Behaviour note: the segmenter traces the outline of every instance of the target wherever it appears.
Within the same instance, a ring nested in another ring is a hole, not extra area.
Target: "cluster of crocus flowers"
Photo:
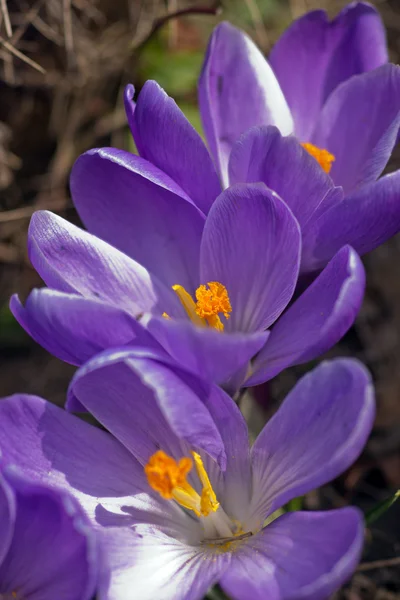
[[[112,148],[93,149],[77,159],[71,177],[71,193],[86,231],[47,211],[34,213],[28,235],[29,258],[47,286],[32,292],[24,304],[14,295],[10,309],[29,335],[56,356],[79,367],[71,383],[65,411],[33,396],[17,395],[0,402],[0,449],[4,466],[0,471],[0,519],[7,534],[0,542],[0,599],[37,600],[29,586],[36,585],[42,600],[89,600],[96,586],[98,600],[199,600],[217,582],[232,600],[324,600],[349,578],[361,555],[364,531],[362,514],[354,507],[322,512],[285,512],[284,505],[335,478],[352,464],[363,448],[374,420],[374,398],[369,375],[361,364],[350,359],[325,362],[300,380],[252,445],[247,426],[233,397],[240,388],[266,382],[285,368],[314,359],[334,345],[353,323],[362,301],[366,277],[359,255],[376,247],[400,229],[400,172],[380,177],[398,137],[400,122],[400,69],[388,63],[383,27],[374,7],[355,2],[330,23],[322,11],[307,13],[284,33],[267,61],[247,35],[224,22],[212,34],[199,83],[199,102],[208,148],[175,104],[155,82],[146,82],[135,103],[133,86],[126,86],[125,99],[127,118],[139,155]],[[40,527],[44,530],[46,580],[34,560],[22,579],[13,569],[25,559],[16,547],[23,542],[28,554]],[[70,414],[73,410],[90,412],[103,429],[97,428]],[[66,554],[55,555],[50,537],[56,535]],[[42,511],[55,516],[45,529],[41,519]],[[29,508],[36,516],[22,536]]]
[[[141,263],[104,241],[48,212],[35,213],[29,231],[30,259],[49,288],[33,292],[23,307],[16,297],[10,303],[15,316],[31,335],[59,358],[80,365],[103,349],[125,345],[162,349],[178,363],[234,392],[242,385],[252,385],[267,380],[287,366],[313,359],[336,343],[353,322],[362,301],[365,277],[361,262],[354,250],[347,246],[341,249],[313,283],[289,306],[298,280],[301,250],[301,230],[292,212],[280,198],[263,184],[247,184],[230,187],[217,198],[206,219],[186,201],[187,212],[170,214],[169,222],[160,222],[163,211],[156,218],[156,203],[148,204],[155,217],[142,226],[142,234],[149,245],[144,244]],[[182,241],[176,228],[181,226],[185,214],[194,218],[185,222],[185,230],[192,235]],[[131,239],[143,245],[142,239],[130,234]]]
[[[400,229],[399,172],[377,179],[385,166],[398,134],[400,119],[400,67],[388,64],[383,27],[375,9],[363,3],[348,6],[332,23],[321,12],[309,13],[294,23],[275,46],[271,56],[271,67],[247,36],[227,23],[219,25],[212,35],[199,84],[199,101],[210,152],[176,105],[155,82],[146,82],[135,104],[132,86],[127,87],[125,98],[127,116],[140,156],[112,148],[93,149],[80,157],[72,170],[71,189],[74,203],[90,234],[47,212],[34,214],[29,233],[29,258],[49,288],[33,292],[24,308],[15,296],[10,307],[22,326],[40,343],[61,359],[79,366],[103,349],[124,345],[162,349],[181,365],[231,391],[266,381],[286,367],[316,358],[337,342],[353,322],[360,306],[364,285],[363,268],[357,255],[376,247]],[[223,303],[215,300],[210,285],[223,291]],[[291,88],[288,74],[296,69]],[[301,63],[294,69],[296,55]]]
[[[37,477],[32,480],[25,477],[15,467],[0,465],[0,600],[91,600],[97,584],[98,549],[94,533],[85,514],[76,500],[64,490],[57,490],[38,481]]]
[[[36,397],[16,396],[0,402],[0,444],[5,460],[15,463],[25,474],[46,484],[61,486],[80,501],[98,536],[103,562],[98,598],[116,600],[199,600],[217,581],[233,600],[261,599],[326,598],[350,576],[360,557],[364,536],[363,517],[356,507],[322,512],[296,512],[281,514],[282,505],[329,481],[349,467],[363,448],[374,419],[374,396],[369,376],[362,365],[350,359],[325,362],[298,383],[250,447],[247,426],[237,406],[222,389],[165,362],[159,354],[128,349],[101,354],[77,371],[70,388],[70,400],[77,401],[99,421],[109,434]]]

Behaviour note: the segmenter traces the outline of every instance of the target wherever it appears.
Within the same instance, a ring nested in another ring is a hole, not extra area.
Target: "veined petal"
[[[290,393],[278,411],[266,425],[253,446],[253,498],[249,513],[256,522],[262,521],[270,514],[290,500],[320,486],[333,479],[351,465],[359,455],[370,433],[375,414],[374,394],[369,374],[362,364],[350,359],[339,359],[323,363],[301,379]]]
[[[10,303],[10,310],[21,326],[40,344],[48,351],[63,361],[79,366],[100,352],[110,347],[121,346],[136,343],[146,347],[160,350],[160,346],[155,340],[141,325],[137,320],[120,309],[100,301],[75,295],[44,288],[39,290],[33,290],[23,306],[17,295],[12,296]]]
[[[151,493],[143,468],[123,446],[109,434],[84,422],[56,406],[37,397],[25,395],[16,395],[0,401],[0,446],[4,464],[17,466],[25,476],[35,482],[64,490],[77,498],[96,530],[99,537],[103,560],[101,567],[103,586],[107,586],[112,575],[107,548],[112,541],[112,537],[120,534],[121,529],[125,528],[132,534],[135,523],[149,523],[173,536],[192,535],[191,528],[193,520],[182,512]]]
[[[353,323],[359,311],[363,298],[365,286],[365,273],[362,263],[355,251],[347,246],[338,252],[319,276],[287,310],[273,327],[267,343],[256,358],[252,367],[252,374],[247,381],[246,385],[255,385],[268,380],[289,366],[306,362],[314,359],[332,347],[346,332]]]
[[[351,575],[355,569],[360,558],[364,539],[364,531],[362,515],[357,509],[351,507],[325,512],[294,512],[285,514],[266,527],[262,532],[251,538],[233,554],[231,563],[221,580],[221,584],[225,591],[237,600],[263,600],[267,597],[272,600],[323,600],[331,596]]]
[[[143,470],[123,446],[107,433],[86,423],[62,409],[38,397],[21,394],[2,399],[0,403],[0,446],[4,465],[16,465],[24,476],[33,481],[61,489],[76,497],[92,521],[96,523],[98,504],[111,513],[120,513],[120,506],[132,504],[132,498],[138,491],[145,480],[144,476],[140,479]]]
[[[100,300],[125,310],[134,315],[149,311],[153,311],[160,314],[165,311],[169,311],[178,316],[183,314],[173,292],[142,266],[112,246],[54,214],[47,211],[39,211],[33,214],[28,233],[28,248],[31,262],[47,285],[61,291],[77,293],[87,298]]]
[[[268,338],[269,332],[257,332],[252,334],[232,333],[223,334],[211,328],[200,328],[187,321],[167,319],[147,316],[141,320],[141,324],[148,330],[151,335],[177,363],[186,369],[209,381],[222,385],[231,392],[238,391],[231,387],[238,371],[247,365],[252,358],[261,350]]]
[[[140,155],[171,177],[188,195],[203,213],[207,214],[212,204],[221,191],[221,188],[216,171],[210,156],[200,136],[186,118],[173,99],[169,97],[155,81],[147,81],[140,92],[133,119],[133,135]]]
[[[205,217],[177,184],[159,169],[144,159],[122,150],[104,148],[90,151],[78,158],[73,168],[70,183],[73,200],[79,214],[88,230],[124,252],[142,265],[169,286],[178,282],[190,291],[194,291],[198,280],[198,260],[200,240]]]
[[[209,412],[199,397],[185,381],[185,377],[192,377],[162,356],[139,349],[114,349],[99,355],[78,370],[71,382],[69,396],[74,397],[128,449],[142,465],[146,464],[150,456],[160,448],[172,456],[180,457],[187,455],[191,447],[199,448],[205,451],[225,469],[226,457],[220,434]]]
[[[400,122],[400,67],[388,64],[362,75],[355,76],[342,84],[331,94],[320,115],[311,142],[320,148],[325,148],[336,157],[330,173],[335,184],[343,187],[347,194],[359,186],[374,182],[382,172],[388,161],[397,139]]]
[[[248,36],[225,21],[216,27],[211,37],[199,82],[199,100],[201,116],[206,137],[215,162],[219,168],[224,186],[228,185],[227,167],[232,145],[246,130],[255,125],[276,125],[285,136],[293,131],[292,117],[275,75],[262,54]]]
[[[155,528],[144,527],[133,530],[120,530],[112,535],[107,546],[107,553],[111,564],[112,578],[109,586],[105,586],[100,595],[100,600],[106,600],[110,598],[114,600],[161,600],[198,600],[204,596],[209,588],[217,581],[230,562],[230,553],[219,554],[208,554],[200,547],[193,547],[165,535]]]
[[[361,255],[372,250],[396,234],[400,229],[400,170],[381,178],[376,182],[363,186],[346,196],[342,202],[334,205],[324,213],[303,232],[303,251],[301,271],[305,273],[316,271],[325,265],[341,246],[348,243]]]
[[[217,281],[223,284],[228,292],[232,308],[232,313],[225,327],[227,331],[253,332],[266,329],[276,320],[291,299],[297,280],[301,248],[300,228],[291,211],[277,195],[262,184],[236,184],[222,193],[211,208],[204,230],[201,247],[201,282]]]
[[[329,21],[326,12],[321,10],[309,12],[292,23],[280,38],[272,50],[270,57],[271,65],[278,79],[293,116],[296,134],[301,141],[308,141],[312,133],[319,113],[331,92],[341,83],[356,75],[375,69],[388,61],[385,30],[378,12],[373,6],[363,2],[354,2],[343,9],[333,21]]]
[[[252,183],[261,182],[278,194],[292,211],[302,228],[306,225],[317,209],[325,205],[328,193],[333,189],[333,183],[331,179],[321,168],[317,162],[301,145],[295,137],[291,136],[283,137],[277,128],[272,127],[254,127],[244,134],[233,146],[229,164],[229,178],[231,184],[240,183]]]
[[[0,526],[1,530],[0,543],[0,567],[8,552],[14,532],[16,509],[15,500],[15,496],[10,486],[0,473]]]
[[[43,600],[90,600],[93,596],[97,579],[97,570],[98,552],[97,541],[86,516],[76,500],[64,492],[26,481],[9,468],[2,473],[11,486],[15,497],[16,510],[14,532],[8,553],[0,566],[0,593],[10,593],[15,590],[24,598],[39,598]]]

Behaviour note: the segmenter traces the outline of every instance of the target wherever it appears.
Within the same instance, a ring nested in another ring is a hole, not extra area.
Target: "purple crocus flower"
[[[215,201],[206,218],[191,202],[163,187],[151,200],[139,187],[135,207],[131,207],[132,191],[139,180],[134,169],[145,161],[121,151],[121,161],[116,161],[117,151],[100,150],[88,153],[79,159],[74,171],[72,188],[81,201],[87,192],[87,208],[92,208],[97,195],[117,203],[121,209],[99,203],[97,213],[102,230],[107,223],[114,247],[49,212],[38,212],[33,216],[29,232],[29,255],[34,266],[50,289],[34,291],[23,307],[16,296],[11,300],[11,309],[22,326],[40,343],[59,358],[79,366],[103,349],[124,345],[138,345],[163,350],[185,368],[223,385],[233,393],[243,383],[253,385],[272,377],[287,366],[311,360],[332,346],[348,329],[358,312],[364,291],[364,270],[356,253],[349,247],[342,248],[309,288],[287,309],[297,283],[301,250],[300,226],[287,205],[263,184],[236,185],[223,192]],[[98,179],[96,187],[86,175],[95,167]],[[113,196],[116,185],[119,193]]]
[[[240,181],[263,181],[278,192],[293,210],[302,228],[303,238],[302,271],[308,272],[320,269],[344,243],[349,243],[361,254],[373,249],[400,229],[400,172],[378,179],[387,163],[397,139],[400,122],[400,68],[388,63],[384,26],[376,10],[365,2],[347,5],[331,23],[324,11],[312,11],[294,22],[276,43],[267,62],[254,44],[244,33],[225,22],[218,26],[211,37],[199,85],[199,98],[206,138],[225,184]],[[291,155],[301,152],[294,139],[284,140],[271,125],[276,126],[283,135],[293,134],[340,189],[317,205],[294,206],[288,193],[275,183],[274,170],[288,171],[292,168]]]
[[[233,600],[262,599],[281,600],[297,598],[319,600],[327,597],[351,575],[359,559],[363,543],[363,520],[359,511],[352,507],[323,512],[292,512],[274,519],[277,510],[290,500],[328,482],[351,465],[366,442],[374,417],[374,398],[369,376],[362,364],[349,359],[324,363],[299,382],[250,448],[247,428],[238,407],[222,390],[164,362],[159,355],[121,349],[95,358],[77,372],[69,391],[110,433],[93,427],[57,407],[35,397],[19,396],[0,402],[0,446],[6,461],[16,463],[28,476],[64,488],[79,499],[96,529],[104,561],[103,576],[99,594],[100,600],[200,599],[217,580]]]
[[[132,87],[127,87],[125,99],[128,119],[140,156],[148,161],[133,160],[127,155],[109,150],[102,154],[104,169],[117,182],[119,168],[125,164],[130,171],[135,164],[135,177],[131,175],[130,206],[136,205],[136,187],[140,179],[140,195],[146,194],[150,203],[163,186],[175,184],[174,193],[189,198],[202,212],[207,213],[222,187],[241,182],[264,182],[289,205],[301,226],[303,242],[301,269],[302,273],[312,273],[323,268],[343,245],[349,244],[360,254],[368,253],[400,230],[400,171],[378,179],[389,158],[398,134],[400,119],[400,68],[388,63],[384,28],[376,10],[365,2],[348,5],[331,23],[323,11],[310,12],[292,24],[276,44],[270,56],[271,67],[247,35],[225,22],[217,26],[210,41],[199,84],[199,100],[205,135],[213,161],[201,139],[172,100],[152,81],[146,83],[134,105]],[[114,194],[107,198],[98,179],[98,161],[86,159],[84,172],[77,165],[71,181],[76,206],[87,228],[112,243],[116,241],[115,229],[101,214],[105,210],[108,216],[116,198],[129,193],[122,184],[116,183]]]
[[[22,477],[15,468],[9,466],[0,468],[0,599],[5,600],[89,600],[94,594],[97,577],[97,543],[88,519],[75,499],[64,490],[60,491],[38,482],[38,478],[33,482]]]

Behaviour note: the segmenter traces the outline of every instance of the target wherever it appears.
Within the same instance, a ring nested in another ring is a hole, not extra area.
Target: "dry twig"
[[[376,569],[380,569],[390,567],[400,566],[400,557],[394,557],[396,558],[380,560],[364,563],[358,566],[357,572],[362,572]]]

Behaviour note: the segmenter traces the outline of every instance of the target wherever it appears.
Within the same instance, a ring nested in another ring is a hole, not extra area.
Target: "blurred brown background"
[[[78,223],[68,192],[68,177],[73,162],[80,153],[94,146],[109,145],[133,149],[125,118],[122,99],[124,85],[130,81],[139,89],[146,79],[155,78],[177,101],[195,127],[201,130],[196,101],[196,83],[208,37],[218,20],[226,19],[247,30],[266,53],[291,20],[312,9],[325,8],[332,17],[347,3],[340,0],[228,0],[222,1],[196,0],[0,0],[0,397],[19,391],[38,394],[54,402],[63,403],[68,382],[75,369],[52,357],[30,340],[14,321],[8,310],[9,296],[16,291],[25,297],[31,288],[42,284],[28,262],[26,250],[26,234],[31,212],[44,207]],[[350,472],[319,495],[317,505],[339,506],[352,500],[367,508],[400,487],[400,241],[399,236],[365,257],[368,286],[363,308],[354,327],[329,355],[352,355],[367,364],[374,376],[378,399],[378,413],[375,431],[365,454]],[[358,574],[344,594],[350,600],[361,598],[400,599],[400,566],[376,569]],[[256,390],[256,400],[249,399],[245,407],[256,430],[308,366],[288,370],[271,383]],[[392,509],[371,535],[368,558],[390,558],[400,555],[399,510]],[[375,2],[387,28],[391,60],[398,64],[400,52],[400,0]],[[389,166],[389,171],[400,167],[400,151],[398,147]]]

